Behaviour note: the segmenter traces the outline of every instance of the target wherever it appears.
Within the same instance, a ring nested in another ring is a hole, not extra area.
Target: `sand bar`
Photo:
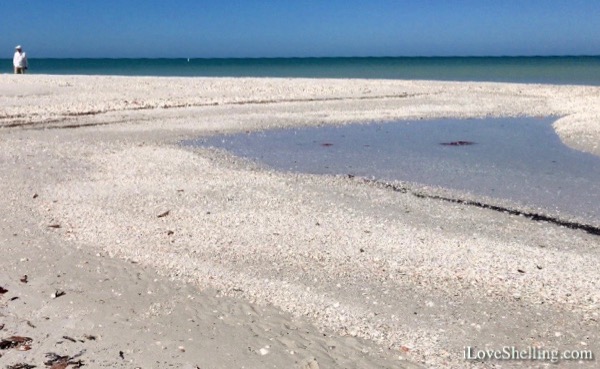
[[[0,335],[36,335],[31,351],[3,351],[0,360],[30,360],[37,366],[46,351],[72,355],[85,348],[81,358],[111,367],[165,367],[168,362],[181,367],[373,367],[486,368],[489,364],[463,360],[464,346],[496,349],[511,346],[600,352],[598,341],[600,303],[599,236],[480,208],[419,197],[352,178],[275,173],[214,150],[187,150],[176,145],[179,140],[210,134],[278,127],[444,117],[558,116],[554,126],[561,139],[573,148],[600,155],[600,91],[599,87],[417,81],[282,79],[178,78],[2,75],[0,79],[0,156],[3,199],[2,233],[3,251],[0,285],[10,291],[2,296],[0,316],[7,321]],[[102,339],[77,343],[56,345],[63,335],[82,337],[93,334]],[[595,362],[564,361],[560,367],[594,367]],[[531,367],[531,361],[495,362],[503,367]],[[61,298],[50,297],[57,289],[67,293]],[[210,324],[221,324],[210,337]],[[193,329],[191,319],[205,326]],[[30,283],[18,281],[26,273]]]

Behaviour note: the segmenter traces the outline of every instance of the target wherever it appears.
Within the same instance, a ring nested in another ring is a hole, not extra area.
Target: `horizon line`
[[[462,55],[444,56],[440,55],[426,56],[276,56],[254,57],[246,57],[242,56],[238,57],[186,57],[182,56],[172,57],[117,57],[91,57],[87,56],[73,57],[37,57],[29,58],[30,60],[41,59],[121,59],[137,59],[158,60],[162,59],[173,60],[181,59],[198,60],[220,60],[243,59],[254,59],[258,60],[263,59],[402,59],[423,59],[464,58],[554,58],[585,57],[595,58],[600,56],[600,54],[557,54],[555,55]],[[11,59],[9,58],[0,58],[3,59]]]

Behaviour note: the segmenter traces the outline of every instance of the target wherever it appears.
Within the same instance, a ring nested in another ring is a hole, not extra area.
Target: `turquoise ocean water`
[[[198,76],[221,77],[294,77],[317,78],[361,78],[427,80],[514,82],[529,83],[600,85],[600,56],[576,56],[572,57],[409,57],[337,58],[288,58],[178,59],[30,59],[30,74],[120,75],[135,76],[182,76],[187,77]],[[11,59],[0,59],[0,73],[11,73]]]

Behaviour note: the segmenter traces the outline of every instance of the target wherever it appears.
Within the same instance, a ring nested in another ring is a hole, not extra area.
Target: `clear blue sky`
[[[199,0],[2,0],[0,7],[0,50],[9,58],[16,44],[22,44],[30,57],[281,57],[332,56],[394,56],[600,55],[600,0]]]

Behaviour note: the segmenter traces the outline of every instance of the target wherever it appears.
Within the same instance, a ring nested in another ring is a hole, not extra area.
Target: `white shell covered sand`
[[[557,116],[556,131],[570,147],[600,155],[600,87],[416,81],[290,79],[179,78],[3,75],[0,79],[0,153],[3,257],[0,261],[0,286],[19,293],[27,306],[0,300],[12,334],[37,335],[38,351],[3,353],[1,360],[33,360],[54,346],[53,338],[97,333],[103,340],[74,343],[71,355],[86,347],[82,359],[117,366],[120,347],[132,367],[232,367],[331,368],[336,367],[381,368],[423,366],[437,368],[531,367],[532,361],[465,361],[465,347],[499,350],[505,347],[600,351],[598,322],[600,310],[600,236],[499,212],[415,196],[351,178],[274,173],[212,149],[187,150],[176,144],[179,140],[209,134],[277,127],[440,117]],[[563,361],[561,367],[591,368],[595,362]],[[67,294],[54,300],[47,297],[60,288]],[[29,274],[30,283],[18,283],[19,274]],[[210,337],[210,324],[220,327]],[[21,323],[28,319],[36,328]]]

